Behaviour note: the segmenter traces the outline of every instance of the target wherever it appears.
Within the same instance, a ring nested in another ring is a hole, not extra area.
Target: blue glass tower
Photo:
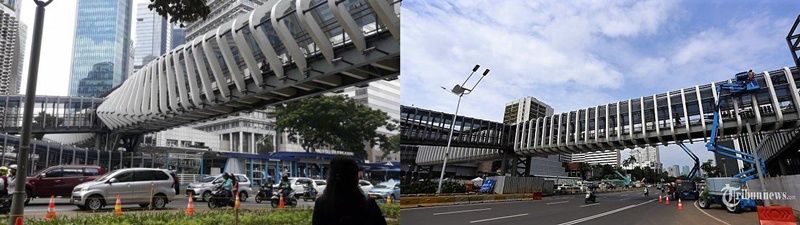
[[[132,13],[132,0],[79,0],[76,11],[75,34],[73,47],[72,66],[69,84],[69,96],[98,96],[102,95],[112,88],[122,83],[129,73],[131,48],[130,29]]]

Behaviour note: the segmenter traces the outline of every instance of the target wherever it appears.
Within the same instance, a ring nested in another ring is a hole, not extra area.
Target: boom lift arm
[[[678,145],[693,159],[694,163],[694,165],[688,175],[687,179],[690,180],[695,177],[700,168],[699,158],[681,142],[677,142]]]
[[[734,82],[720,84],[716,90],[719,97],[717,101],[713,115],[713,123],[711,129],[711,133],[709,142],[706,145],[707,150],[719,153],[728,157],[737,159],[755,166],[733,176],[739,179],[743,184],[759,175],[756,172],[755,165],[760,167],[763,169],[765,166],[763,159],[756,162],[755,157],[751,154],[736,150],[736,149],[723,146],[718,146],[717,141],[720,119],[720,110],[727,102],[724,97],[734,98],[736,102],[735,98],[743,95],[752,93],[760,88],[754,77],[756,75],[751,71],[736,74]],[[723,97],[723,90],[730,94]]]

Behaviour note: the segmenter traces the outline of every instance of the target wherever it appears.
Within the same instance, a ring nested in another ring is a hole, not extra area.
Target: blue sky
[[[402,104],[449,112],[455,109],[456,97],[439,88],[461,83],[474,64],[493,70],[475,91],[464,99],[460,114],[501,121],[504,103],[526,96],[533,96],[553,106],[556,113],[645,96],[730,78],[739,71],[765,71],[793,65],[784,37],[800,11],[800,2],[787,0],[765,1],[449,1],[403,0],[402,21]],[[690,165],[690,159],[676,146],[661,146],[662,164]],[[702,143],[689,145],[703,160],[714,156],[703,148]]]

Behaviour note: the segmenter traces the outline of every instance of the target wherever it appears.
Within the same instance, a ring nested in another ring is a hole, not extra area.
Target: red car
[[[35,177],[28,177],[26,187],[26,192],[28,196],[26,204],[34,197],[48,198],[52,196],[62,196],[60,197],[70,196],[75,186],[85,182],[94,180],[107,172],[103,167],[92,165],[61,165],[50,167],[33,174]]]

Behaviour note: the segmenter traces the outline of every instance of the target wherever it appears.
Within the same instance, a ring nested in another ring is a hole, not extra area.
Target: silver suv
[[[75,187],[72,192],[71,202],[82,209],[98,210],[109,204],[114,205],[118,194],[122,204],[138,204],[142,207],[147,207],[152,203],[153,208],[160,209],[165,207],[176,196],[179,184],[176,176],[168,170],[163,169],[145,168],[131,168],[117,170],[107,174],[93,181],[83,183]]]
[[[191,193],[194,200],[198,200],[207,201],[211,196],[211,194],[215,187],[215,185],[219,184],[223,182],[222,174],[211,176],[202,178],[197,182],[189,184],[185,192],[186,196],[188,197],[190,193]],[[237,180],[239,184],[239,193],[240,201],[246,201],[250,194],[254,194],[251,185],[251,180],[247,178],[244,174],[235,174]]]

